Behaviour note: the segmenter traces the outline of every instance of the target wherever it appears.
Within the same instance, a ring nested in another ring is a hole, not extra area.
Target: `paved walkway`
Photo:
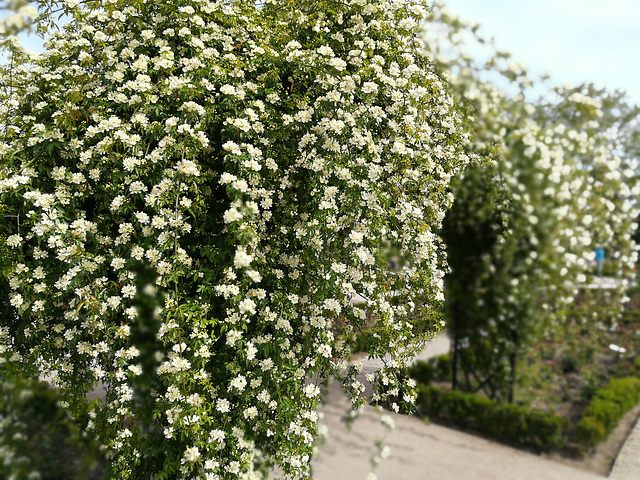
[[[424,479],[455,480],[583,480],[603,479],[607,477],[579,469],[497,443],[455,430],[432,424],[427,424],[419,418],[386,413],[394,420],[396,428],[385,437],[384,442],[391,450],[390,457],[383,459],[375,472],[379,480],[420,480]],[[380,423],[380,414],[372,407],[367,406],[362,417],[355,422],[352,429],[348,430],[340,420],[349,408],[349,403],[337,384],[332,384],[322,410],[325,415],[323,422],[329,429],[329,439],[319,449],[317,458],[313,460],[314,480],[365,480],[371,468],[369,460],[376,450],[374,442],[383,438],[387,432]],[[621,451],[609,478],[616,480],[640,480],[640,421]],[[418,359],[425,359],[447,352],[449,348],[449,341],[444,334],[429,343]],[[362,358],[358,360],[363,364],[362,376],[381,367],[382,361]]]
[[[611,472],[609,478],[613,480],[636,480],[640,479],[640,420],[636,422],[633,430],[622,448],[615,462]]]
[[[396,426],[384,440],[384,444],[390,447],[391,455],[382,461],[375,472],[380,480],[592,480],[606,478],[592,473],[580,470],[474,436],[433,424],[428,425],[420,418],[391,414]],[[370,469],[369,459],[375,451],[375,441],[382,438],[386,431],[380,421],[380,414],[372,407],[365,407],[365,414],[354,423],[352,430],[347,430],[340,419],[349,407],[348,401],[342,394],[338,385],[332,385],[326,404],[322,409],[325,414],[324,424],[329,428],[329,437],[325,444],[319,448],[319,454],[313,462],[315,480],[365,480]]]

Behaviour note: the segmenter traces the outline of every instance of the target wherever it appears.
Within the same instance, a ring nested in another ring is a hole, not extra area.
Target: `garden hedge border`
[[[445,391],[419,383],[417,404],[420,415],[444,419],[458,426],[465,428],[473,427],[495,439],[510,444],[517,444],[545,452],[555,451],[563,447],[567,441],[570,424],[568,420],[552,413],[511,404],[505,404],[472,394],[454,390]]]
[[[612,380],[604,387],[597,391],[589,404],[584,411],[581,418],[576,426],[576,430],[579,447],[584,454],[606,439],[611,432],[615,429],[619,422],[629,410],[633,409],[640,401],[640,379],[635,377],[626,377]]]

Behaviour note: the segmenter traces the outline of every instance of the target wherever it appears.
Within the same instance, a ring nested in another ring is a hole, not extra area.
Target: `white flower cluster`
[[[150,431],[163,432],[167,447],[164,475],[173,478],[246,478],[264,455],[293,475],[306,475],[317,429],[320,387],[305,384],[306,378],[339,375],[361,403],[362,385],[341,368],[349,353],[349,337],[368,315],[348,301],[358,291],[372,300],[366,309],[384,331],[392,355],[407,355],[415,336],[405,314],[418,302],[441,301],[444,254],[436,233],[453,198],[447,193],[450,180],[467,162],[452,100],[415,41],[417,22],[426,12],[418,2],[351,0],[324,9],[322,1],[309,11],[275,0],[257,6],[252,2],[187,0],[178,7],[160,2],[93,2],[76,9],[70,27],[49,37],[45,52],[17,70],[12,78],[22,95],[4,99],[5,128],[0,134],[0,191],[8,220],[1,229],[13,267],[6,277],[12,290],[10,301],[19,314],[19,329],[11,332],[28,361],[51,376],[73,405],[83,401],[84,387],[103,381],[108,398],[91,428],[110,449],[113,468],[120,478],[135,478],[142,439]],[[153,423],[126,428],[134,418],[151,418],[134,394],[149,395],[146,385],[153,386]],[[391,274],[386,266],[390,247],[403,259],[403,268]]]
[[[15,45],[19,45],[20,41],[16,35],[31,29],[32,23],[38,14],[37,10],[26,0],[14,0],[4,5],[3,12],[4,15],[0,20],[0,35],[5,43],[5,39]],[[4,14],[7,9],[11,13]]]

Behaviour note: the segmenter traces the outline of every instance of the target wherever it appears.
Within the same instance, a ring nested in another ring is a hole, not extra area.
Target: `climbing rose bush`
[[[42,55],[15,52],[13,67],[3,67],[0,191],[3,273],[11,290],[8,299],[16,314],[2,318],[3,369],[46,378],[59,389],[64,405],[86,433],[102,441],[110,463],[110,478],[260,478],[259,467],[275,464],[292,477],[307,477],[318,423],[317,409],[327,378],[340,378],[356,406],[362,403],[363,385],[354,378],[358,368],[348,366],[350,337],[371,317],[384,334],[372,350],[379,356],[390,352],[389,369],[401,364],[416,348],[409,316],[417,305],[440,303],[445,262],[437,231],[452,200],[448,182],[468,162],[453,103],[414,35],[427,10],[419,1],[239,1],[177,0],[161,2],[112,0],[65,3],[71,22],[49,36]],[[405,403],[416,398],[410,386],[394,384],[396,376],[384,369],[380,374],[393,396],[403,391]],[[387,264],[389,251],[398,252],[403,268],[390,273]],[[86,394],[100,383],[107,399],[88,402]],[[349,303],[356,292],[368,298],[366,309]]]
[[[609,92],[587,85],[558,87],[545,80],[531,78],[524,67],[496,48],[473,26],[449,14],[443,5],[435,5],[425,27],[426,44],[440,71],[447,72],[458,103],[464,106],[465,121],[471,130],[469,149],[483,159],[484,166],[468,170],[454,182],[452,189],[457,201],[445,220],[444,238],[450,255],[452,272],[447,279],[447,314],[455,351],[470,350],[469,358],[458,363],[468,378],[473,374],[490,397],[512,400],[515,384],[520,378],[515,365],[524,366],[536,341],[563,333],[578,296],[586,314],[575,321],[585,328],[595,328],[601,320],[615,318],[621,311],[637,259],[637,247],[631,238],[637,227],[639,182],[633,167],[637,162],[637,152],[633,147],[638,111],[620,92]],[[612,277],[616,279],[617,287],[603,291],[586,288],[593,282],[595,247],[606,247]],[[467,53],[473,49],[479,50],[485,44],[486,60]],[[471,48],[463,40],[471,40]]]

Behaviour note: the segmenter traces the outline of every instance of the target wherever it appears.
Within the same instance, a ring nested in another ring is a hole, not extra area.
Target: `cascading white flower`
[[[321,2],[180,0],[176,2],[137,2],[110,0],[67,5],[71,23],[48,38],[43,54],[30,57],[3,80],[0,186],[7,267],[4,271],[19,317],[11,326],[12,345],[2,359],[25,358],[19,368],[53,379],[74,416],[89,410],[92,431],[108,448],[114,478],[136,478],[149,474],[188,479],[204,468],[210,478],[232,478],[252,472],[255,462],[274,461],[292,475],[307,476],[317,428],[318,391],[303,387],[306,378],[339,375],[359,405],[363,385],[354,381],[354,369],[342,369],[354,331],[363,326],[368,315],[349,301],[354,292],[367,292],[369,312],[383,333],[371,353],[391,353],[398,364],[414,350],[416,338],[405,304],[436,306],[441,298],[444,254],[436,233],[453,197],[447,192],[450,179],[470,160],[463,153],[458,117],[444,85],[416,44],[416,27],[425,11],[415,2]],[[99,407],[86,405],[85,393],[96,381],[104,381],[107,398]],[[402,259],[403,268],[388,273],[387,260],[390,248]],[[156,449],[140,449],[153,435]]]

